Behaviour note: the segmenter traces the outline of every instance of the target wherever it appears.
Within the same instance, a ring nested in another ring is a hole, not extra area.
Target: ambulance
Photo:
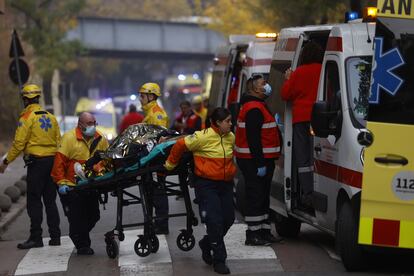
[[[283,153],[277,162],[271,189],[271,212],[278,235],[292,237],[299,235],[301,223],[306,223],[333,235],[336,240],[338,252],[346,269],[350,271],[365,268],[369,253],[386,248],[414,249],[414,148],[412,144],[414,137],[414,38],[414,7],[401,0],[389,1],[379,0],[377,9],[365,9],[363,19],[342,24],[288,28],[281,31],[273,54],[269,81],[275,92],[268,101],[272,111],[280,118],[279,126],[283,136]],[[317,100],[314,104],[310,131],[314,134],[312,150],[314,159],[314,189],[311,208],[304,208],[300,200],[300,189],[297,179],[297,170],[292,159],[292,117],[290,103],[282,102],[280,95],[286,69],[299,67],[299,55],[302,47],[311,40],[317,43],[325,50],[319,83]],[[378,9],[378,23],[372,21]],[[244,185],[240,179],[237,186]]]
[[[229,44],[218,49],[214,62],[213,77],[209,100],[209,105],[211,108],[220,107],[226,107],[230,109],[234,123],[237,118],[240,98],[245,91],[246,82],[252,75],[261,74],[267,79],[269,74],[271,59],[275,45],[277,33],[259,33],[255,35],[230,35],[229,40]]]

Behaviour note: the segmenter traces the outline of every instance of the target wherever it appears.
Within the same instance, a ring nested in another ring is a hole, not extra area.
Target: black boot
[[[59,246],[61,245],[61,241],[60,238],[51,238],[49,241],[49,246]]]
[[[245,245],[252,246],[267,246],[271,244],[272,243],[268,241],[262,238],[262,237],[260,234],[260,230],[254,231],[248,231],[250,230],[246,231],[246,236]]]
[[[83,248],[79,248],[77,251],[77,255],[92,255],[94,254],[94,250],[92,248],[88,247],[81,247]]]
[[[275,236],[271,234],[270,230],[263,230],[262,229],[261,234],[262,239],[271,243],[278,243],[282,241],[284,239],[280,237],[275,237]]]
[[[24,249],[39,248],[44,246],[43,243],[42,239],[38,240],[33,240],[29,239],[23,243],[19,243],[17,246],[18,249]]]
[[[219,274],[230,274],[230,271],[226,264],[223,262],[216,262],[218,263],[214,263],[214,271]]]
[[[199,245],[201,249],[202,253],[202,258],[204,262],[208,265],[212,265],[213,262],[211,252],[211,248],[209,244],[208,243],[208,239],[205,235],[204,238],[199,241]]]

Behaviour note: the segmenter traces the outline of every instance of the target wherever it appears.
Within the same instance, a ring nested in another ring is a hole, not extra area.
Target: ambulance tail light
[[[329,37],[328,40],[327,44],[326,51],[331,51],[342,52],[343,50],[342,41],[342,37]]]
[[[355,20],[359,18],[358,12],[354,11],[349,11],[345,13],[345,23],[349,22],[350,21]]]
[[[363,22],[374,22],[377,16],[377,8],[375,7],[365,7],[363,10]]]

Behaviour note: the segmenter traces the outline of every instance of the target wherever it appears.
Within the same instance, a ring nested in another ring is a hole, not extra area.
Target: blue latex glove
[[[58,188],[59,194],[64,195],[66,195],[69,190],[70,190],[69,186],[65,185],[60,185],[59,190]]]
[[[257,170],[257,176],[262,177],[264,177],[266,174],[266,170],[267,172],[266,166],[262,166],[264,167],[259,167]]]

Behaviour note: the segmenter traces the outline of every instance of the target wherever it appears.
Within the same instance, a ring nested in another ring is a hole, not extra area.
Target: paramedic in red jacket
[[[235,144],[235,155],[237,159],[237,163],[243,175],[245,182],[246,205],[245,206],[245,220],[248,227],[246,233],[246,237],[245,244],[254,246],[267,245],[271,243],[280,241],[280,239],[275,237],[271,234],[271,230],[269,214],[270,194],[271,181],[273,176],[275,165],[275,160],[280,156],[280,147],[278,127],[272,114],[268,109],[264,100],[271,95],[272,91],[270,86],[261,75],[256,75],[249,79],[247,83],[248,92],[241,99],[242,105],[237,120]]]
[[[313,164],[312,137],[310,133],[310,125],[312,106],[316,100],[319,81],[321,70],[321,65],[323,58],[323,50],[316,42],[309,42],[303,47],[300,58],[300,65],[293,73],[289,68],[285,73],[285,82],[282,87],[281,96],[283,100],[292,102],[293,124],[293,154],[298,174],[298,180],[301,191],[301,204],[307,207],[312,207],[313,177]]]

